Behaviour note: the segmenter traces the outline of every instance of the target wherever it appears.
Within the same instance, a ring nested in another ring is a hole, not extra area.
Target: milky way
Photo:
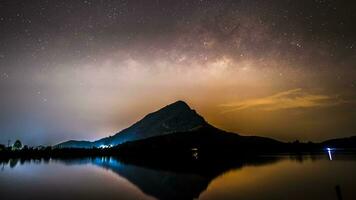
[[[95,139],[112,134],[128,126],[148,113],[179,99],[186,101],[212,124],[220,128],[246,135],[260,135],[285,140],[320,140],[333,137],[356,135],[356,103],[356,25],[356,4],[351,1],[304,0],[267,1],[263,0],[208,1],[202,0],[156,1],[112,1],[108,0],[56,1],[20,1],[8,0],[0,2],[0,144],[10,140],[20,139],[29,144],[54,144],[67,139]]]

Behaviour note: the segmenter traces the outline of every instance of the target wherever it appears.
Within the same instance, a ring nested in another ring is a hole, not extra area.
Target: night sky
[[[111,135],[135,122],[146,114],[177,100],[184,100],[210,123],[225,130],[237,132],[244,135],[262,135],[286,141],[298,139],[302,141],[317,141],[337,137],[356,135],[356,1],[306,0],[249,0],[219,1],[197,0],[144,0],[140,1],[82,0],[51,1],[47,0],[0,0],[0,143],[18,139],[29,145],[54,144],[70,139],[92,140]]]

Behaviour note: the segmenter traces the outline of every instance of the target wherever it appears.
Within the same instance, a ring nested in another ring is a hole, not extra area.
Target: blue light
[[[326,149],[328,152],[329,160],[333,160],[331,152],[332,150],[332,148],[326,148]]]
[[[100,145],[99,148],[103,149],[108,148],[112,148],[114,146],[110,144],[111,145]]]

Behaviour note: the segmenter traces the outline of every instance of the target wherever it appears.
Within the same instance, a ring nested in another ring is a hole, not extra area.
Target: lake
[[[72,159],[40,159],[22,160],[12,159],[0,162],[0,196],[2,200],[35,199],[135,199],[200,199],[204,200],[223,199],[285,199],[292,200],[309,199],[336,200],[340,199],[349,200],[356,199],[356,155],[333,155],[332,161],[326,154],[314,156],[268,156],[259,158],[255,160],[241,161],[237,158],[230,158],[240,161],[235,167],[221,169],[212,166],[220,163],[207,164],[199,170],[190,170],[188,166],[181,170],[148,166],[140,166],[124,163],[113,157],[103,157]]]

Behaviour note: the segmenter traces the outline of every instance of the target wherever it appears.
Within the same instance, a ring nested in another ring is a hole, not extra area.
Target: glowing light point
[[[331,152],[333,150],[330,148],[326,148],[328,152],[329,160],[333,160]]]
[[[100,145],[99,148],[105,149],[106,148],[110,148],[114,146],[110,144],[111,145]]]

